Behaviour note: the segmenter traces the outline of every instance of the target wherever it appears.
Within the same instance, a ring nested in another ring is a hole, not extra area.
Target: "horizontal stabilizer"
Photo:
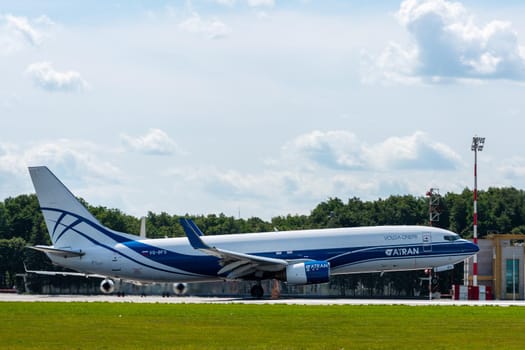
[[[26,273],[31,273],[43,275],[58,276],[74,276],[90,278],[106,278],[106,276],[95,274],[90,274],[75,272],[52,271],[32,270],[26,270]]]
[[[57,271],[35,270],[28,270],[25,264],[24,263],[24,268],[26,273],[31,273],[43,275],[58,276],[76,276],[90,278],[106,278],[105,276],[96,274],[92,274],[76,272],[64,271]]]
[[[35,246],[29,246],[28,248],[44,252],[48,254],[52,254],[57,256],[66,258],[73,257],[79,257],[85,255],[85,253],[80,250],[63,249],[57,248],[52,247],[54,246],[48,246],[39,245]]]

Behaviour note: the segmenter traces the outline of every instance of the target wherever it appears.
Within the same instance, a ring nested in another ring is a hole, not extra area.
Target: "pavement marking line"
[[[514,301],[508,300],[475,301],[473,300],[452,300],[448,299],[436,300],[415,300],[393,299],[346,299],[324,298],[299,298],[263,299],[220,297],[204,297],[192,296],[172,297],[150,296],[143,297],[134,295],[122,297],[111,295],[40,295],[0,293],[0,302],[93,302],[138,303],[156,303],[177,304],[181,303],[202,304],[268,304],[301,305],[396,305],[419,306],[466,306],[525,306],[525,301],[521,300]]]

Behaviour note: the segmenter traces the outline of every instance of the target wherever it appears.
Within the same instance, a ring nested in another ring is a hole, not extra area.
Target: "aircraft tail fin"
[[[53,246],[57,248],[81,249],[82,246],[93,244],[99,244],[105,242],[130,240],[128,239],[132,236],[111,230],[103,226],[52,172],[46,166],[40,166],[36,167],[29,167],[29,171],[45,221]]]

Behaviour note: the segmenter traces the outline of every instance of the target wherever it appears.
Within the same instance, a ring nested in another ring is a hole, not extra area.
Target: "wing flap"
[[[239,260],[231,263],[229,263],[222,267],[217,273],[218,275],[222,275],[224,273],[240,268],[242,265],[249,264],[249,261]]]
[[[244,265],[244,266],[230,272],[227,276],[228,279],[234,279],[241,278],[245,276],[249,275],[257,271],[257,267],[253,264],[247,264],[249,265]]]

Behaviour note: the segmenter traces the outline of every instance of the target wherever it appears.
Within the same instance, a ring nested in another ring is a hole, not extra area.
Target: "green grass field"
[[[38,303],[5,302],[0,304],[0,349],[7,349],[196,349],[437,349],[523,349],[525,345],[525,308],[515,307],[433,306],[309,306],[292,305],[200,304],[137,304],[115,303]]]

